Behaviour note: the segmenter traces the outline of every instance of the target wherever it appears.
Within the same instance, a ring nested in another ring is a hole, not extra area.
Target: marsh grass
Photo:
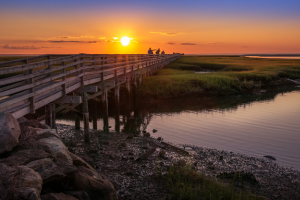
[[[192,93],[200,93],[207,92],[219,94],[228,94],[246,92],[265,85],[271,85],[278,81],[277,85],[282,83],[278,79],[285,78],[295,79],[300,78],[300,60],[265,59],[257,59],[253,58],[225,56],[221,57],[215,56],[182,56],[182,57],[171,63],[163,69],[158,71],[156,76],[147,77],[139,88],[139,92],[141,96],[151,96],[156,98],[163,97],[172,97],[183,96]],[[214,71],[211,73],[195,73],[195,71],[206,71]]]
[[[205,176],[205,173],[199,174],[193,169],[191,165],[181,166],[175,166],[171,165],[168,172],[163,176],[158,168],[157,170],[158,174],[158,178],[162,178],[163,182],[167,187],[169,191],[172,200],[235,200],[257,200],[264,199],[263,197],[259,197],[254,193],[254,194],[249,191],[242,190],[235,187],[233,183],[239,182],[239,175],[234,176],[230,183],[226,183],[221,180],[219,181],[213,178]]]

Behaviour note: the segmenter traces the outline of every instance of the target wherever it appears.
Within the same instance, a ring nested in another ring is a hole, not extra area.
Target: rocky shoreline
[[[165,175],[168,171],[169,167],[175,165],[185,165],[190,166],[199,173],[203,173],[208,177],[214,178],[224,184],[229,180],[233,173],[243,177],[243,181],[233,184],[237,189],[252,192],[267,199],[300,199],[300,172],[287,167],[280,166],[270,159],[266,158],[257,158],[226,151],[195,146],[174,144],[164,142],[162,138],[151,138],[149,133],[142,134],[137,132],[119,133],[112,132],[108,133],[97,130],[91,130],[91,144],[84,143],[83,130],[76,130],[74,126],[57,124],[57,130],[51,128],[34,120],[27,120],[23,118],[16,120],[9,114],[1,114],[1,130],[0,137],[1,141],[0,164],[0,200],[7,200],[11,199],[50,200],[67,200],[119,199],[123,200],[136,199],[174,199],[162,179],[158,178],[158,174]]]
[[[115,186],[118,199],[170,199],[172,195],[168,193],[168,191],[164,184],[156,176],[159,170],[163,174],[167,173],[169,166],[178,163],[190,163],[198,173],[205,173],[206,176],[213,177],[218,180],[225,174],[235,173],[250,174],[251,178],[249,180],[245,179],[242,184],[238,183],[235,186],[246,191],[255,191],[258,195],[266,197],[266,199],[300,199],[300,172],[291,168],[280,166],[270,159],[266,158],[257,158],[226,151],[195,146],[164,143],[162,140],[145,136],[140,136],[144,134],[120,133],[106,133],[94,130],[92,132],[93,142],[88,146],[83,143],[83,130],[77,130],[72,126],[58,124],[58,131],[64,142],[68,147],[70,151],[82,156],[88,156],[92,165],[99,171],[110,177]],[[154,148],[155,150],[147,158],[137,161],[142,156]]]

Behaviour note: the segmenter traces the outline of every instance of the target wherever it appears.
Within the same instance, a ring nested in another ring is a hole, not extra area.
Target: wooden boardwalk
[[[46,114],[61,112],[65,113],[71,110],[77,112],[74,107],[91,99],[107,101],[107,90],[115,88],[115,94],[119,99],[119,89],[121,84],[125,84],[129,91],[131,81],[135,83],[143,77],[148,76],[181,56],[178,54],[153,55],[143,54],[77,54],[75,55],[46,55],[5,62],[0,62],[0,112],[8,112],[13,114],[16,119],[29,113],[33,113],[38,109],[44,106],[46,107]]]

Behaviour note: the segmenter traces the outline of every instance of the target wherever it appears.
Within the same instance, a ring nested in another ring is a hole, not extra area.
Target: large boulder
[[[29,163],[26,166],[34,170],[39,173],[43,180],[44,184],[52,181],[56,181],[61,180],[67,176],[72,174],[76,172],[77,170],[77,168],[73,165],[66,163],[54,163],[52,159],[48,158],[43,158],[45,159],[36,160]]]
[[[65,193],[48,193],[50,194],[46,194],[41,196],[41,200],[78,200],[78,199],[72,196],[64,194]]]
[[[70,152],[70,155],[73,160],[73,165],[78,166],[76,167],[81,166],[83,166],[92,170],[93,170],[95,169],[88,164],[88,163],[78,156]]]
[[[64,194],[72,196],[78,199],[79,200],[90,200],[90,199],[87,193],[83,191],[67,191],[63,192]]]
[[[0,113],[0,154],[6,152],[10,151],[19,144],[19,137],[21,133],[21,130],[18,121],[14,118],[12,114],[8,113]]]
[[[73,164],[73,161],[66,146],[65,146],[61,140],[56,137],[52,136],[50,137],[44,138],[37,140],[37,143],[45,148],[57,161],[64,162],[71,164]]]
[[[94,170],[92,170],[82,166],[79,166],[77,171],[73,177],[71,181],[75,190],[79,190],[84,191],[88,194],[91,200],[99,200],[97,199],[106,200],[113,200],[117,199],[116,194],[115,188],[112,184],[106,177],[99,174]]]
[[[61,139],[56,130],[57,129],[40,129],[36,131],[36,137],[37,137],[36,139],[38,140],[44,138],[55,137],[59,139]]]

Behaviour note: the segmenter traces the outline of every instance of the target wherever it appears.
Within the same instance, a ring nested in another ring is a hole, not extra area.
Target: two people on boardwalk
[[[160,48],[156,49],[158,50],[149,48],[148,53],[148,54],[152,54],[154,53],[152,52],[156,50],[156,54],[159,54],[160,52]],[[165,54],[164,49],[161,53],[161,54]]]

